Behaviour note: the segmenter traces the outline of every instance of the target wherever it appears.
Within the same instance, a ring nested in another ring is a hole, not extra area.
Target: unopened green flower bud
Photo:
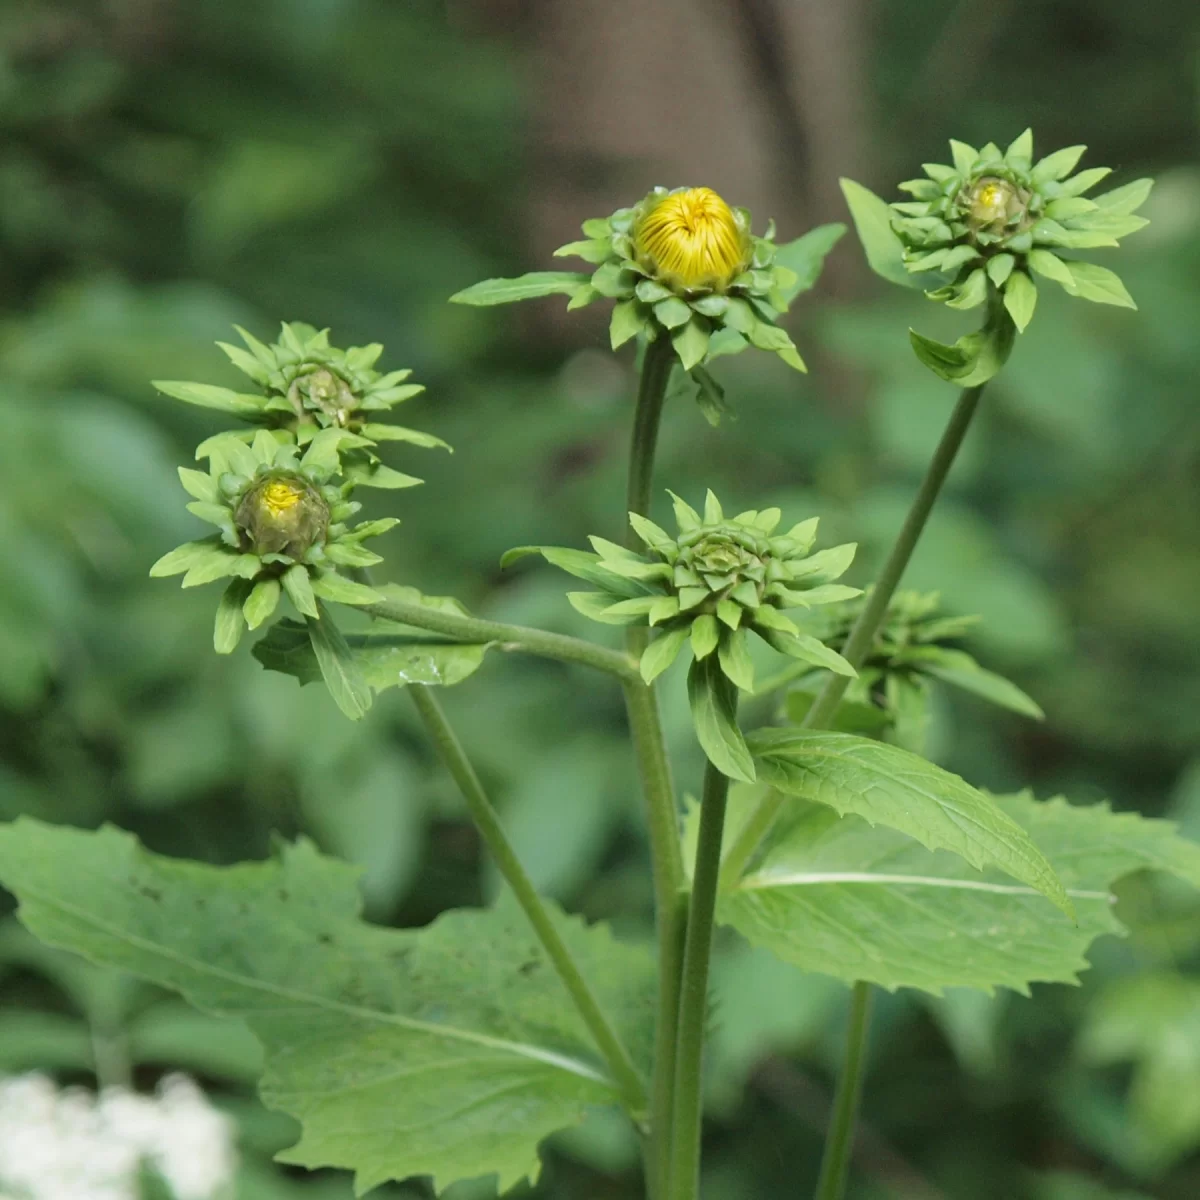
[[[256,554],[284,554],[293,559],[302,559],[312,546],[324,540],[330,521],[330,508],[318,490],[299,473],[273,472],[260,476],[246,491],[235,511],[235,524],[247,540],[249,549]]]

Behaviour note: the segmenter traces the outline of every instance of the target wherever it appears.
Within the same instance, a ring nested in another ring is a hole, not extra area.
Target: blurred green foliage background
[[[281,318],[331,326],[337,344],[385,341],[384,369],[410,365],[430,390],[403,415],[458,448],[394,461],[429,484],[374,500],[370,514],[404,517],[384,545],[388,576],[495,616],[589,635],[552,570],[496,568],[506,547],[617,535],[633,372],[591,312],[566,321],[556,301],[483,313],[446,306],[449,293],[481,277],[542,267],[582,220],[638,198],[652,185],[707,184],[779,221],[781,241],[842,214],[834,181],[848,173],[886,193],[953,137],[1005,143],[1031,123],[1043,150],[1083,140],[1120,183],[1152,171],[1162,180],[1119,266],[1142,311],[1132,315],[1050,295],[988,401],[907,581],[987,619],[972,649],[1039,699],[1050,717],[1039,727],[955,695],[937,713],[936,757],[978,783],[1171,816],[1200,839],[1200,13],[1193,1],[739,0],[725,4],[579,0],[8,0],[0,14],[0,813],[87,825],[116,821],[160,851],[223,862],[265,854],[272,831],[300,834],[361,865],[372,918],[419,925],[449,906],[483,903],[497,888],[449,781],[425,749],[404,694],[388,693],[361,725],[343,721],[324,692],[211,653],[213,595],[147,579],[149,563],[195,531],[173,469],[216,424],[152,392],[150,377],[233,380],[215,341],[235,322],[268,339]],[[1200,1192],[1200,902],[1141,878],[1120,899],[1131,939],[1099,943],[1081,988],[1035,988],[1033,998],[895,995],[879,1005],[853,1196],[858,1200],[1193,1200]],[[740,419],[713,432],[689,402],[668,406],[659,479],[694,500],[709,483],[733,504],[823,516],[825,541],[859,540],[862,583],[895,531],[954,396],[911,358],[905,327],[953,337],[965,327],[919,297],[884,295],[847,237],[789,325],[813,372],[802,380],[762,354],[719,364]],[[637,938],[650,929],[645,850],[618,694],[585,674],[544,662],[497,660],[445,699],[536,878],[545,891]],[[13,926],[0,939],[0,1072],[44,1068],[67,1080],[147,1082],[169,1067],[191,1069],[242,1122],[246,1197],[348,1197],[344,1180],[287,1174],[268,1160],[292,1131],[253,1101],[254,1044],[160,996],[37,949]],[[846,1003],[844,990],[752,952],[725,931],[719,944],[706,1186],[708,1200],[805,1195],[814,1177]],[[633,1144],[621,1126],[601,1118],[550,1145],[539,1198],[609,1200],[640,1196]],[[680,678],[668,677],[664,696],[683,787],[698,786]],[[491,1196],[487,1184],[458,1187],[454,1200]]]

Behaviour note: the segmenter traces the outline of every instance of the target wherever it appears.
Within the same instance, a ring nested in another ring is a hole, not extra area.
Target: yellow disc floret
[[[262,491],[260,498],[262,504],[276,519],[292,508],[304,498],[305,490],[286,480],[276,479],[270,481]]]
[[[687,290],[706,289],[723,290],[748,266],[750,246],[748,235],[731,209],[719,195],[707,188],[689,188],[670,193],[648,204],[633,229],[634,248],[639,262],[666,285]]]

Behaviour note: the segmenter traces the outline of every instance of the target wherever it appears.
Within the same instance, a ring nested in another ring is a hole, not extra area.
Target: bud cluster
[[[739,351],[748,344],[772,352],[798,371],[806,369],[789,335],[776,324],[777,317],[786,312],[798,281],[796,273],[777,262],[773,222],[763,237],[752,235],[749,210],[731,207],[710,188],[654,189],[638,205],[583,223],[585,238],[557,249],[556,256],[577,256],[596,266],[589,284],[575,293],[569,307],[580,307],[602,297],[617,300],[609,329],[614,350],[641,333],[650,341],[668,336],[684,369],[693,370],[709,356]]]
[[[1109,168],[1091,168],[1072,175],[1086,147],[1072,146],[1033,162],[1033,134],[1027,129],[1003,152],[993,142],[979,149],[951,140],[953,165],[924,164],[925,177],[899,184],[913,199],[891,205],[892,225],[904,246],[904,264],[909,272],[939,274],[946,281],[925,294],[958,309],[971,309],[998,293],[1017,328],[1023,331],[1032,316],[1038,293],[1030,272],[1060,284],[1069,294],[1100,303],[1136,307],[1118,277],[1109,269],[1073,258],[1074,251],[1117,246],[1120,239],[1144,227],[1148,221],[1134,214],[1150,193],[1151,181],[1146,178],[1090,199],[1085,195],[1110,173]]]
[[[969,692],[1000,706],[1039,720],[1043,715],[1039,706],[1013,683],[981,667],[972,656],[954,645],[972,631],[982,618],[974,615],[943,616],[938,593],[899,591],[890,600],[886,617],[846,694],[840,723],[855,730],[881,733],[915,751],[922,751],[929,711],[931,682],[939,681]],[[812,632],[835,645],[843,645],[871,594],[867,593],[820,611],[812,620]],[[808,702],[803,683],[796,703],[789,704],[793,717],[800,717]]]
[[[817,667],[853,676],[851,665],[816,638],[803,633],[783,612],[839,602],[858,595],[858,590],[834,583],[851,564],[856,546],[847,543],[810,555],[817,531],[817,519],[807,520],[778,535],[774,533],[781,519],[780,509],[749,511],[727,518],[711,490],[701,514],[673,495],[678,534],[674,537],[645,517],[630,513],[631,524],[646,548],[642,554],[597,537],[590,538],[595,554],[552,547],[522,547],[505,555],[505,564],[527,553],[540,553],[550,562],[587,581],[600,590],[569,593],[569,601],[583,614],[603,623],[652,626],[660,631],[640,659],[641,675],[649,684],[670,665],[687,643],[697,663],[715,656],[726,679],[747,692],[754,688],[754,670],[747,645],[750,631],[780,652]]]

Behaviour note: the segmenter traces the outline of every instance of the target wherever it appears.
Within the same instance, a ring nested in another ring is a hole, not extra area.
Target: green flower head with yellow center
[[[899,185],[912,199],[890,205],[892,227],[902,243],[905,270],[928,279],[927,295],[954,308],[969,309],[984,303],[990,294],[998,296],[1017,330],[1023,331],[1032,317],[1037,297],[1034,275],[1061,285],[1070,295],[1100,303],[1136,307],[1117,275],[1107,268],[1078,258],[1078,251],[1116,247],[1120,239],[1144,227],[1148,221],[1134,214],[1150,193],[1152,181],[1146,178],[1091,198],[1086,195],[1110,173],[1108,168],[1091,168],[1074,173],[1086,147],[1073,145],[1034,162],[1032,133],[1028,129],[1003,151],[992,142],[979,149],[951,140],[953,164],[924,164],[925,176]]]
[[[354,434],[358,440],[343,445],[345,477],[364,486],[403,488],[421,481],[384,465],[374,449],[381,442],[401,442],[425,448],[450,448],[443,440],[422,431],[385,422],[379,419],[395,406],[424,392],[424,386],[409,383],[409,369],[382,373],[374,368],[384,348],[379,343],[343,349],[330,345],[329,332],[298,322],[284,323],[277,342],[267,345],[240,327],[235,327],[245,346],[217,343],[235,367],[250,379],[257,389],[252,393],[201,383],[159,380],[153,384],[160,392],[180,400],[235,416],[253,425],[269,429],[303,447],[322,429],[342,429]],[[248,443],[253,437],[253,429],[239,435]]]
[[[214,637],[217,651],[228,654],[235,648],[245,627],[255,629],[272,615],[284,594],[303,617],[319,620],[321,599],[355,606],[375,603],[383,598],[371,588],[340,574],[338,568],[364,568],[383,560],[362,546],[363,539],[383,533],[398,523],[394,518],[349,525],[345,524],[362,506],[349,498],[355,484],[341,475],[340,444],[356,435],[334,428],[318,431],[302,453],[293,442],[261,429],[250,444],[230,433],[207,440],[200,453],[210,461],[208,473],[181,467],[180,480],[193,499],[188,511],[219,530],[215,535],[177,547],[156,562],[150,572],[155,578],[183,574],[185,588],[225,578],[231,579],[219,606]]]
[[[753,347],[774,353],[795,370],[806,370],[792,338],[777,324],[797,294],[814,286],[826,255],[846,229],[841,225],[825,225],[786,245],[776,246],[773,222],[761,237],[753,234],[750,212],[730,204],[710,187],[688,187],[668,190],[659,186],[634,205],[582,223],[584,238],[558,248],[556,256],[581,258],[593,268],[586,272],[535,272],[513,279],[488,279],[451,296],[454,302],[480,306],[495,305],[555,294],[567,294],[571,310],[605,299],[616,301],[610,322],[610,342],[614,350],[633,340],[670,345],[674,358],[697,384],[697,400],[709,422],[716,424],[723,411],[723,392],[707,369],[714,359]]]

